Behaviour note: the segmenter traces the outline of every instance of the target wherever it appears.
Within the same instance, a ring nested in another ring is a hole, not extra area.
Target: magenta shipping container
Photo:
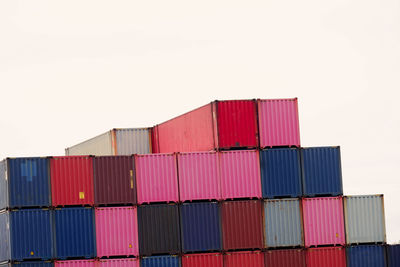
[[[279,146],[294,146],[299,147],[300,145],[299,120],[297,98],[292,99],[282,99],[258,100],[259,133],[260,137],[260,144],[261,148]]]
[[[135,258],[128,258],[126,259],[102,259],[97,262],[98,266],[95,267],[139,267],[139,260]]]
[[[106,208],[95,208],[96,228],[96,235],[97,255],[98,257],[121,256],[138,256],[139,252],[138,243],[137,210],[137,207],[110,207]]]
[[[54,267],[95,267],[95,260],[66,260],[64,261],[55,261],[54,265],[56,266]]]
[[[261,180],[260,173],[259,152],[255,150],[241,150],[237,151],[227,151],[218,153],[221,173],[221,183],[222,197],[223,199],[244,198],[261,198]]]
[[[136,178],[137,184],[137,196],[138,204],[156,202],[178,202],[179,199],[178,188],[177,167],[176,154],[148,154],[146,155],[135,155]]]
[[[304,231],[305,241],[305,247],[327,245],[344,245],[345,243],[344,221],[343,210],[343,197],[321,197],[319,198],[305,198],[302,200],[303,208]]]
[[[180,201],[186,201],[199,200],[204,199],[209,200],[213,199],[217,200],[221,199],[220,180],[219,171],[218,156],[216,152],[194,152],[192,153],[178,153],[178,160],[179,181],[180,197]]]

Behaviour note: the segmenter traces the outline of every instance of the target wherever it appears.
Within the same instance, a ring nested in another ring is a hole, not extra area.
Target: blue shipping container
[[[400,267],[400,245],[391,245],[387,247],[387,251],[388,267]]]
[[[54,265],[52,262],[48,261],[23,261],[25,262],[20,262],[8,263],[0,264],[0,267],[53,267]]]
[[[66,259],[72,257],[77,257],[92,258],[96,256],[95,245],[96,244],[95,237],[94,208],[86,208],[81,207],[77,208],[64,208],[55,210],[55,228],[56,250],[56,259]]]
[[[303,184],[303,196],[334,196],[343,195],[342,178],[341,168],[340,147],[313,147],[309,148],[305,148],[301,149],[302,174]]]
[[[386,263],[385,250],[384,246],[374,245],[361,245],[359,246],[351,246],[346,249],[347,259],[347,266],[350,267],[386,267]]]
[[[300,154],[299,149],[284,148],[282,149],[272,149],[262,150],[260,153],[260,161],[262,185],[263,198],[288,197],[301,197],[302,194]]]
[[[181,230],[183,250],[184,252],[207,251],[218,251],[222,249],[221,223],[219,205],[215,202],[208,202],[204,203],[184,203],[181,207]]]
[[[141,259],[141,267],[179,267],[181,266],[180,259],[178,256],[156,256],[152,257],[145,257]]]

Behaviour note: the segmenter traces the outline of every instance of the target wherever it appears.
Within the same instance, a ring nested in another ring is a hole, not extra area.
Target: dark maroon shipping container
[[[265,252],[265,263],[267,267],[271,266],[276,267],[306,267],[305,252],[304,250],[300,249],[286,249],[284,250],[269,250]]]
[[[132,156],[102,156],[98,157],[95,157],[93,162],[94,166],[95,203],[96,205],[117,204],[136,204],[136,186],[134,166],[134,160]]]
[[[250,200],[248,201],[228,201],[222,203],[223,246],[224,250],[247,249],[261,249],[263,245],[262,215],[261,201],[257,200]]]

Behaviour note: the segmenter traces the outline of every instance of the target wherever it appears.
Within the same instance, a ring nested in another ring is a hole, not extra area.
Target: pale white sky
[[[302,146],[340,145],[342,149],[342,162],[345,194],[367,194],[384,193],[388,242],[400,241],[400,106],[400,2],[396,0],[306,0],[186,1],[131,1],[72,0],[66,1],[32,1],[2,0],[0,4],[0,157],[62,155],[64,148],[115,127],[133,127],[150,126],[216,99],[278,98],[299,97],[301,138]]]

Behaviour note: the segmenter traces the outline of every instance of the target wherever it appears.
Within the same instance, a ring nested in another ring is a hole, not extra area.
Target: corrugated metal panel
[[[135,161],[137,184],[137,199],[139,204],[154,202],[178,202],[179,198],[176,156],[175,154],[152,154],[150,155],[135,155]]]
[[[107,132],[99,135],[93,138],[87,140],[78,144],[65,149],[65,153],[67,156],[78,155],[100,155],[98,156],[105,155],[113,155],[112,139],[112,135],[111,131],[107,131]]]
[[[76,205],[83,205],[87,204],[94,205],[93,171],[93,158],[88,156],[68,156],[64,157],[55,157],[50,160],[51,178],[52,200],[53,206]]]
[[[325,198],[306,198],[302,200],[303,206],[304,232],[305,238],[305,247],[325,245],[344,245],[345,242],[343,207],[343,201],[342,197],[327,197]]]
[[[145,257],[141,259],[141,267],[180,267],[180,258],[177,256],[155,256],[153,257]]]
[[[222,254],[217,253],[207,254],[191,254],[183,255],[182,258],[182,267],[223,267],[223,258]]]
[[[11,260],[11,252],[10,235],[9,212],[3,211],[1,212],[0,213],[0,241],[1,239],[0,246],[0,262],[7,261]]]
[[[147,255],[168,253],[172,254],[176,254],[180,252],[180,236],[179,213],[178,206],[170,204],[163,204],[159,205],[138,206],[138,211],[139,246],[140,255]]]
[[[55,267],[95,267],[96,263],[94,260],[69,260],[65,261],[55,261]]]
[[[295,146],[300,147],[300,139],[299,122],[297,98],[292,99],[282,99],[258,100],[258,117],[259,125],[260,145],[261,147],[286,146]]]
[[[262,252],[260,251],[250,251],[248,252],[242,252],[228,253],[224,255],[224,267],[264,267],[264,256]]]
[[[388,267],[400,267],[400,245],[391,245],[387,247],[387,259]]]
[[[260,170],[259,153],[255,150],[242,150],[238,151],[228,151],[219,153],[219,160],[221,171],[221,183],[222,197],[223,199],[244,198],[261,198],[261,179]]]
[[[284,199],[280,200],[268,200],[264,202],[264,211],[265,243],[266,247],[278,247],[301,246],[304,244],[303,237],[301,212],[299,199]]]
[[[241,249],[262,248],[263,244],[262,214],[261,201],[255,200],[250,201],[240,201],[222,202],[222,218],[223,240],[223,248],[226,250]]]
[[[267,267],[271,266],[276,267],[306,267],[305,256],[304,250],[300,249],[287,249],[285,250],[269,250],[265,252],[265,262]],[[321,266],[319,267],[323,267],[325,266]]]
[[[56,258],[61,259],[65,259],[69,257],[79,257],[92,258],[96,256],[96,250],[95,246],[96,242],[95,237],[94,210],[93,208],[64,208],[55,210],[55,227],[56,249]]]
[[[308,249],[306,255],[307,267],[346,267],[346,259],[345,248],[341,247],[333,247],[327,248],[314,248]]]
[[[301,149],[301,153],[303,177],[303,193],[305,196],[330,195],[334,196],[343,194],[341,166],[340,151],[340,147],[314,147],[312,148],[305,148]]]
[[[287,197],[298,197],[302,196],[301,168],[300,167],[300,153],[298,149],[282,148],[284,149],[275,149],[261,150],[260,155],[261,174],[262,182],[262,193],[264,198]]]
[[[218,157],[216,152],[194,152],[192,153],[181,153],[177,155],[178,164],[180,199],[181,201],[206,199],[209,200],[214,199],[218,200],[221,199],[220,179],[219,170]]]
[[[384,246],[377,246],[365,245],[363,246],[353,246],[347,247],[346,251],[347,257],[347,267],[386,267],[386,262]]]
[[[7,166],[6,160],[2,160],[4,161],[0,161],[0,210],[4,209],[8,207],[8,178],[6,164]]]
[[[139,267],[140,263],[139,265],[140,261],[138,259],[134,258],[130,258],[126,259],[115,259],[99,260],[98,264],[99,266],[100,267]]]
[[[182,246],[183,252],[200,251],[218,251],[222,249],[221,228],[219,206],[217,202],[209,202],[205,203],[192,203],[190,204],[186,203],[181,206],[181,224]]]
[[[54,265],[52,262],[48,261],[26,261],[22,262],[15,262],[11,264],[5,264],[4,266],[15,267],[53,267]],[[4,265],[0,265],[1,266],[3,266]]]
[[[383,195],[368,195],[364,196],[347,196],[344,198],[345,204],[346,234],[347,240],[347,244],[377,242],[386,242],[385,217],[384,212]]]
[[[147,154],[151,153],[150,132],[150,128],[128,128],[126,129],[114,129],[116,137],[117,143],[117,148],[114,152],[115,155],[122,155],[143,154]]]
[[[95,200],[95,204],[136,204],[136,183],[134,165],[134,158],[131,156],[103,156],[93,158],[94,174]]]

